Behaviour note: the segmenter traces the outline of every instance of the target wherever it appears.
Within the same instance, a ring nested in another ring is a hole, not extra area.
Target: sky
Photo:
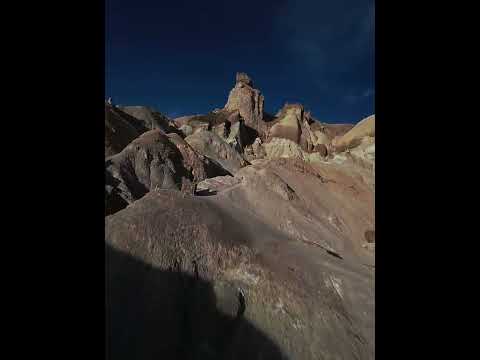
[[[205,113],[225,105],[230,89],[235,85],[235,72],[246,72],[265,97],[264,109],[273,115],[287,102],[300,102],[320,121],[332,123],[355,123],[375,112],[375,0],[244,0],[240,1],[132,0],[106,0],[105,79],[106,97],[111,96],[116,104],[150,106],[171,117]]]

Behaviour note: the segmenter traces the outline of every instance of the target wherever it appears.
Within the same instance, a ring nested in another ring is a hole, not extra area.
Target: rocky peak
[[[303,105],[299,103],[295,103],[291,104],[289,103],[285,103],[282,109],[277,113],[277,117],[280,118],[284,117],[287,113],[293,114],[297,117],[300,122],[303,119],[305,110]]]
[[[247,74],[243,73],[236,73],[236,83],[233,89],[230,91],[227,103],[224,108],[229,111],[233,111],[237,110],[242,118],[245,120],[245,125],[246,125],[257,130],[261,127],[261,122],[263,119],[264,97],[258,89],[253,88],[253,82]]]
[[[241,72],[237,72],[236,77],[236,83],[243,83],[252,87],[253,87],[253,82],[249,76],[245,73]]]

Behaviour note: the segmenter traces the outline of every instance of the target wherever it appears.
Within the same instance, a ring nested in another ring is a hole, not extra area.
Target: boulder
[[[213,132],[204,130],[198,130],[197,132],[185,138],[185,141],[198,153],[203,155],[218,164],[231,174],[235,174],[239,169],[247,164],[246,160],[222,138]]]

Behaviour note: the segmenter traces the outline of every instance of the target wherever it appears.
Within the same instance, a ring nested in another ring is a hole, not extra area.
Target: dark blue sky
[[[236,71],[247,72],[265,96],[265,110],[274,114],[285,102],[300,102],[320,120],[328,122],[356,122],[374,112],[375,81],[374,0],[334,0],[226,1],[106,0],[106,92],[116,103],[126,105],[149,105],[172,117],[206,112],[223,107],[234,84]]]

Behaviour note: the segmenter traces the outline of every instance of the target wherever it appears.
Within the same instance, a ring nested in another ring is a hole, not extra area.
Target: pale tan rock
[[[303,119],[303,107],[299,104],[286,104],[283,108],[278,115],[279,120],[276,124],[272,126],[270,130],[268,135],[268,139],[279,138],[287,139],[299,144],[302,132],[301,127],[301,123]]]
[[[302,150],[300,146],[295,142],[291,140],[283,138],[272,138],[269,142],[264,144],[263,146],[265,150],[267,158],[273,159],[276,158],[295,158],[304,159],[304,155]]]
[[[314,139],[314,145],[324,144],[325,145],[329,143],[330,141],[330,140],[326,134],[318,130],[317,131],[313,131]]]
[[[229,111],[233,111],[237,110],[239,114],[245,121],[246,125],[258,130],[262,126],[261,122],[263,118],[264,101],[264,97],[258,89],[253,88],[253,84],[250,78],[245,74],[237,74],[237,81],[234,88],[230,92],[227,103],[225,106],[225,110]]]
[[[361,142],[363,137],[375,137],[375,115],[371,115],[361,121],[345,134],[340,137],[336,137],[333,142],[334,146],[341,151],[345,148],[350,148],[355,147]]]

